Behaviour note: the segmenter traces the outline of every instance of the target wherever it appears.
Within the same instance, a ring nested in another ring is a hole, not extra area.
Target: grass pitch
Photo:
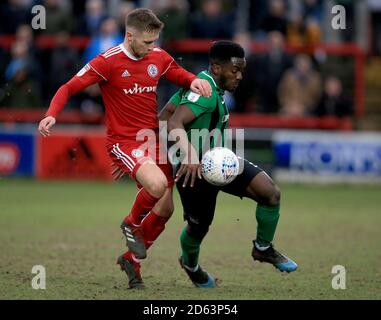
[[[131,183],[38,182],[30,180],[18,180],[0,179],[0,299],[233,299],[249,300],[268,299],[381,299],[381,223],[380,198],[381,190],[380,186],[321,186],[281,184],[282,196],[281,216],[275,240],[276,248],[293,258],[299,265],[299,270],[290,274],[282,274],[269,264],[254,263],[251,257],[251,240],[256,236],[255,203],[247,199],[242,200],[220,193],[214,222],[203,244],[200,258],[201,266],[222,281],[220,288],[205,290],[194,288],[177,262],[180,251],[179,236],[183,225],[182,210],[178,195],[175,190],[175,213],[164,232],[148,253],[148,258],[142,262],[142,273],[147,289],[138,291],[129,290],[126,277],[115,264],[117,256],[126,249],[119,227],[122,218],[127,214],[136,192],[135,186]],[[34,276],[31,272],[34,265],[43,265],[46,270],[46,290],[34,290],[30,284]],[[346,271],[346,289],[333,290],[331,284],[334,275],[331,268],[336,265],[343,265]]]

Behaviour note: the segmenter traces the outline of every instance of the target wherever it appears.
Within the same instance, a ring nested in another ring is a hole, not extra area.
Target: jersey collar
[[[141,60],[143,58],[138,58],[129,52],[126,47],[125,47],[123,43],[122,42],[119,46],[121,49],[126,55],[128,57],[132,60],[137,61]]]
[[[224,94],[224,90],[219,87],[216,83],[214,79],[207,70],[203,71],[202,70],[202,74],[210,79],[212,81],[208,81],[211,82],[213,84],[216,89],[217,93],[222,95]]]

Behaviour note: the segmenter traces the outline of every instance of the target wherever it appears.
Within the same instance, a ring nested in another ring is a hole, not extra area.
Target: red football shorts
[[[154,162],[160,168],[167,178],[169,187],[173,187],[174,183],[172,166],[165,152],[160,150],[158,143],[150,148],[141,148],[142,142],[132,141],[130,142],[116,143],[108,146],[107,150],[114,164],[130,176],[130,178],[136,181],[136,173],[140,166],[147,161]],[[140,187],[139,183],[137,187]]]

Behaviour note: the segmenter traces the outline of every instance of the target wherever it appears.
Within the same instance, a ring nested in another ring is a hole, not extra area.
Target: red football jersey
[[[149,128],[158,129],[157,106],[157,89],[158,81],[162,76],[180,86],[188,88],[196,76],[188,72],[177,64],[169,54],[159,47],[154,47],[152,51],[142,58],[138,59],[130,54],[122,43],[97,56],[87,64],[67,83],[58,90],[51,103],[46,115],[56,116],[59,111],[63,108],[70,96],[92,84],[99,83],[105,107],[107,132],[109,143],[119,142],[125,140],[135,140],[137,132],[141,129]]]

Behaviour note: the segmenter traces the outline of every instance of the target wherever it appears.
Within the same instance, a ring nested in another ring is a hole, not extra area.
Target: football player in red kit
[[[94,83],[99,84],[106,111],[107,143],[106,147],[116,172],[128,174],[137,184],[139,189],[130,212],[124,219],[121,226],[129,250],[118,258],[117,262],[127,274],[130,288],[140,288],[144,287],[140,272],[139,259],[146,258],[146,251],[165,228],[165,224],[173,212],[172,188],[173,184],[172,166],[169,161],[160,161],[158,139],[157,95],[156,91],[159,79],[163,77],[179,86],[190,89],[197,93],[207,97],[211,95],[211,87],[207,81],[198,78],[178,65],[171,56],[162,49],[154,45],[163,27],[162,23],[150,9],[138,8],[129,13],[126,18],[126,32],[124,42],[99,55],[88,63],[68,82],[59,88],[52,100],[45,118],[40,121],[38,130],[45,137],[50,135],[51,129],[56,122],[56,116],[64,107],[70,97]],[[156,138],[150,149],[142,148],[143,142],[138,137],[142,129],[151,130]]]

